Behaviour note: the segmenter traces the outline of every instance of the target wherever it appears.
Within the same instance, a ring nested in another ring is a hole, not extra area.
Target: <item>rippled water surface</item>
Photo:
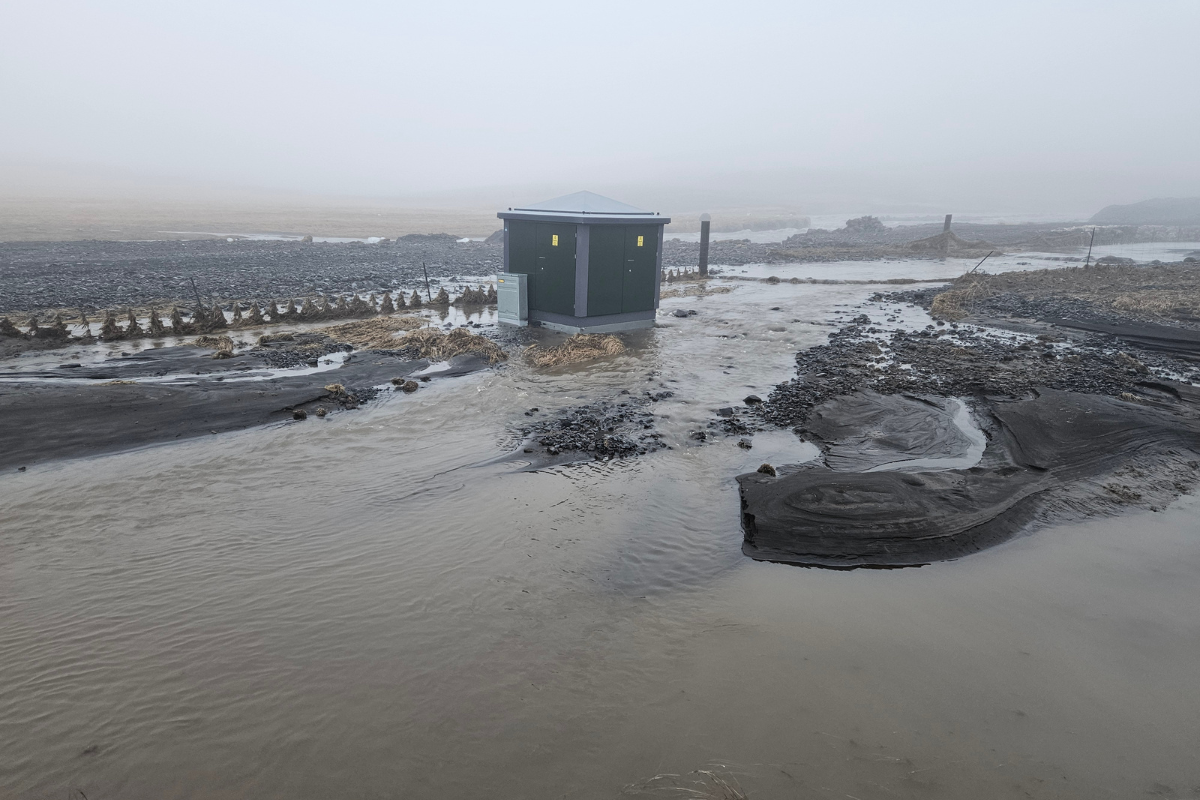
[[[824,341],[829,321],[849,313],[878,287],[740,283],[730,295],[666,299],[663,310],[696,309],[687,320],[664,316],[624,357],[563,372],[536,373],[518,363],[383,400],[356,412],[0,476],[0,797],[166,798],[259,797],[611,798],[653,776],[718,766],[756,798],[1187,797],[1199,786],[1200,504],[1188,498],[1168,510],[1048,529],[968,559],[914,570],[830,572],[756,563],[742,557],[735,475],[760,464],[808,460],[816,451],[786,431],[759,435],[747,453],[730,437],[701,447],[687,436],[725,407],[791,376],[793,352]],[[543,410],[665,386],[676,396],[653,407],[671,449],[640,459],[527,472],[504,460],[529,407]]]

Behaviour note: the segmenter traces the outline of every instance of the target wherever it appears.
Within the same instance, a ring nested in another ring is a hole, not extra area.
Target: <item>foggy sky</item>
[[[129,2],[39,2],[0,5],[0,162],[13,166],[126,171],[133,175],[313,193],[525,201],[584,188],[615,192],[632,203],[791,205],[956,203],[985,208],[1080,211],[1155,195],[1200,195],[1200,108],[1195,47],[1200,15],[1198,2],[875,3],[723,2],[639,3]]]

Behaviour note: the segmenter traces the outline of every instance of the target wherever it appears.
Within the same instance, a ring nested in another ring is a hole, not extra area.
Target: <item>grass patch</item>
[[[583,362],[624,353],[626,348],[619,338],[610,334],[577,334],[559,345],[551,347],[542,347],[537,344],[532,345],[524,351],[523,356],[527,362],[537,367],[554,367]]]
[[[490,339],[481,335],[474,334],[464,328],[456,328],[445,334],[438,328],[423,328],[409,333],[397,342],[402,347],[414,347],[422,357],[435,361],[445,361],[455,356],[468,354],[478,356],[491,365],[507,359],[507,355],[500,346]]]
[[[353,345],[356,349],[392,349],[402,346],[401,339],[395,335],[402,331],[411,331],[422,327],[427,323],[423,318],[408,316],[399,317],[381,317],[335,325],[320,329],[324,333],[337,342]]]

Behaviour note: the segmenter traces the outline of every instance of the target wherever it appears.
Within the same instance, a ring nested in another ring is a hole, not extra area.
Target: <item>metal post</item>
[[[946,214],[945,217],[944,224],[943,233],[948,233],[951,229],[952,214]]]
[[[709,240],[711,219],[711,214],[705,213],[701,215],[699,270],[700,275],[708,275]]]
[[[1089,243],[1089,247],[1086,261],[1085,262],[1085,268],[1090,265],[1090,257],[1092,250],[1096,228],[1093,227]]]
[[[429,280],[426,268],[425,262],[422,262],[422,266],[427,293],[427,297],[430,304],[432,304],[432,297],[431,293]]]

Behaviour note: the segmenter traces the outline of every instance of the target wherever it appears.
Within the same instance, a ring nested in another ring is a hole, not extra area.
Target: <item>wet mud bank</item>
[[[1046,389],[1036,390],[1030,399],[975,398],[974,406],[990,439],[979,464],[968,469],[876,471],[860,467],[911,452],[957,453],[965,449],[960,432],[942,415],[920,409],[919,400],[863,393],[825,403],[810,430],[836,436],[822,442],[826,449],[825,464],[800,467],[775,477],[757,472],[739,476],[744,534],[743,552],[754,559],[832,568],[905,567],[961,557],[1004,541],[1029,526],[1087,514],[1114,513],[1131,504],[1159,508],[1182,493],[1194,489],[1200,476],[1200,390],[1179,386],[1175,392],[1148,389],[1131,400]]]
[[[822,449],[820,462],[739,475],[745,554],[755,559],[830,568],[915,566],[967,555],[1044,524],[1137,507],[1158,510],[1200,482],[1200,389],[1195,388],[1194,331],[1186,323],[1113,315],[1085,326],[1061,323],[1064,303],[1045,302],[1043,319],[986,318],[977,308],[960,322],[939,321],[921,330],[885,330],[886,320],[863,314],[830,337],[829,343],[797,354],[797,378],[777,386],[759,412],[765,422],[786,426]],[[971,458],[972,432],[955,423],[954,397],[964,403],[985,446]],[[876,295],[881,307],[899,300],[930,306],[937,292]]]
[[[431,381],[462,375],[488,367],[487,360],[471,353],[450,357],[446,368],[421,375],[432,363],[411,348],[347,353],[348,348],[317,334],[300,335],[287,342],[278,342],[214,359],[222,351],[188,346],[150,350],[89,365],[67,362],[54,369],[7,374],[0,384],[0,469],[21,468],[39,463],[100,454],[275,423],[312,424],[332,413],[356,408],[385,391],[411,392]]]

